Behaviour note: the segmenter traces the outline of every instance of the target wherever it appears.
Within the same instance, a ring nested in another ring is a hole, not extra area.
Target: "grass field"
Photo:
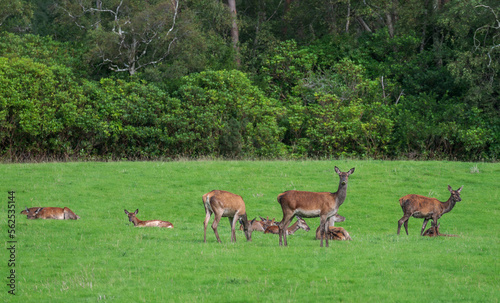
[[[337,160],[333,161],[230,161],[73,163],[0,164],[0,193],[3,203],[0,220],[5,247],[0,255],[0,273],[2,277],[0,301],[13,300],[24,302],[112,301],[127,302],[316,302],[323,299],[338,302],[498,302],[500,295],[500,233],[498,217],[500,213],[500,164],[482,163]],[[219,227],[222,244],[217,243],[211,227],[207,232],[207,243],[203,243],[204,209],[201,196],[212,189],[224,189],[243,196],[249,217],[268,216],[281,220],[282,214],[275,197],[284,190],[337,191],[338,177],[332,170],[336,164],[343,172],[355,166],[355,172],[350,176],[346,200],[338,212],[348,219],[335,225],[344,227],[354,240],[345,242],[330,242],[330,248],[320,248],[313,235],[320,218],[305,219],[311,228],[309,233],[301,230],[288,238],[289,247],[278,247],[278,236],[254,232],[251,242],[246,242],[242,231],[236,231],[237,243],[230,243],[229,221],[223,218]],[[409,218],[409,234],[396,235],[397,222],[403,214],[397,199],[410,193],[432,196],[444,201],[449,198],[448,183],[455,189],[463,185],[462,201],[440,219],[441,232],[459,236],[432,238],[419,236],[422,219]],[[28,220],[18,213],[26,206],[67,206],[82,218],[78,221]],[[7,220],[8,193],[15,190],[16,219],[15,230],[15,296],[9,295],[9,244]],[[138,218],[167,220],[174,224],[175,229],[133,228],[123,210],[139,209]]]

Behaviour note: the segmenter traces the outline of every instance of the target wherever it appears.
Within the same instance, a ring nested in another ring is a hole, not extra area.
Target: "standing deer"
[[[79,219],[81,218],[68,208],[66,207],[62,208],[58,207],[38,207],[28,208],[26,207],[25,211],[21,212],[26,214],[28,219],[47,219],[66,220],[70,220],[68,219],[75,220]]]
[[[330,246],[326,234],[328,228],[328,219],[337,214],[339,208],[343,203],[346,197],[348,177],[354,172],[355,168],[350,169],[348,172],[342,172],[335,165],[335,172],[339,175],[340,179],[338,189],[336,193],[324,192],[312,192],[291,190],[278,195],[277,199],[282,208],[283,214],[283,218],[279,226],[279,246],[283,245],[287,246],[286,229],[295,215],[307,218],[320,217],[321,237],[321,241],[320,246],[323,247],[323,240],[326,236],[326,247]]]
[[[135,212],[131,213],[124,209],[125,214],[129,217],[129,222],[133,223],[135,227],[158,227],[173,228],[173,224],[167,221],[157,220],[149,220],[143,221],[138,219],[136,216],[138,212],[137,208]]]
[[[310,228],[305,221],[301,218],[297,216],[297,221],[289,227],[287,229],[287,235],[291,235],[295,233],[298,229],[304,229],[307,233],[310,229]],[[279,227],[277,226],[268,226],[264,232],[265,234],[270,233],[275,234],[279,234]]]
[[[212,229],[213,229],[218,242],[222,243],[218,234],[217,227],[222,217],[228,217],[231,228],[231,242],[236,242],[235,228],[236,222],[240,221],[242,222],[244,231],[247,241],[251,241],[252,227],[252,222],[248,222],[246,211],[245,204],[241,196],[222,190],[214,190],[203,195],[203,199],[206,215],[204,222],[204,242],[206,242],[206,230],[212,213],[214,213],[214,220],[212,224]]]
[[[421,232],[422,236],[429,219],[433,220],[433,226],[438,226],[437,220],[444,214],[451,211],[457,202],[461,201],[460,193],[463,187],[463,186],[456,190],[453,190],[449,184],[448,189],[451,194],[450,198],[445,202],[442,202],[436,199],[414,194],[407,195],[399,199],[401,207],[404,213],[403,217],[398,222],[398,228],[397,233],[399,236],[401,227],[403,223],[408,236],[408,221],[411,216],[424,219]]]

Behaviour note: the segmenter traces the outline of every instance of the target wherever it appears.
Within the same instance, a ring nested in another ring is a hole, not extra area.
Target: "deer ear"
[[[128,216],[129,212],[125,209],[124,210],[125,214],[127,214]]]
[[[355,168],[351,168],[347,173],[348,175],[352,175],[350,174],[354,173]]]
[[[453,191],[451,186],[449,185],[448,184],[448,189],[451,193]]]
[[[463,185],[456,191],[459,193],[460,193],[463,187]]]
[[[336,165],[334,169],[336,173],[340,175],[341,173],[340,169],[339,169]]]

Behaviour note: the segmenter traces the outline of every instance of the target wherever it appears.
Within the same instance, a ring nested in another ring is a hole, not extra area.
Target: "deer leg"
[[[401,228],[401,227],[404,223],[405,227],[405,229],[408,236],[408,231],[407,227],[408,225],[408,221],[411,215],[407,215],[405,214],[398,222],[398,228],[397,233],[399,236]]]
[[[320,231],[321,238],[320,247],[323,247],[323,240],[325,237],[326,241],[326,247],[330,246],[329,245],[328,243],[327,228],[328,222],[326,216],[320,216],[320,221],[321,233]]]
[[[236,223],[238,219],[238,215],[235,215],[235,217],[228,217],[230,223],[231,231],[231,242],[236,242],[235,229]]]
[[[279,245],[281,246],[283,245],[284,242],[284,246],[287,246],[287,230],[288,226],[292,220],[294,215],[292,215],[289,219],[284,213],[284,216],[280,224],[279,225],[279,237],[280,237],[279,241]],[[283,243],[282,242],[282,236],[283,238]]]
[[[423,224],[422,226],[421,235],[423,235],[425,228],[429,220],[430,219],[424,218]],[[431,222],[431,226],[433,226],[434,220],[432,224]]]
[[[220,237],[219,237],[218,233],[217,228],[222,216],[222,214],[219,214],[215,213],[214,220],[212,224],[212,228],[214,231],[216,238],[219,243],[221,243]]]
[[[211,212],[207,209],[206,210],[206,217],[204,221],[204,242],[206,242],[206,232],[209,220],[211,216]]]

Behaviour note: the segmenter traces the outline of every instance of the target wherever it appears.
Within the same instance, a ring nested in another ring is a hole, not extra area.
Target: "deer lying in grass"
[[[279,235],[280,233],[279,245],[283,245],[287,246],[287,242],[285,230],[295,215],[307,218],[320,217],[320,227],[321,241],[320,246],[323,247],[323,239],[326,238],[326,245],[328,248],[328,239],[326,235],[328,228],[328,219],[337,214],[339,208],[343,203],[346,197],[348,177],[354,172],[354,167],[347,172],[341,172],[337,166],[334,171],[340,176],[339,184],[337,192],[333,193],[327,192],[311,192],[291,190],[278,195],[278,201],[282,208],[283,214],[283,218],[279,226]]]
[[[157,220],[149,220],[143,221],[138,219],[136,216],[138,212],[137,208],[135,212],[131,213],[124,209],[125,214],[129,217],[129,222],[133,223],[135,227],[157,227],[174,228],[173,224],[167,221]]]
[[[58,207],[37,207],[29,208],[25,207],[27,208],[21,212],[26,214],[28,219],[45,219],[68,220],[76,220],[81,218],[68,208],[66,207],[62,208]]]
[[[257,231],[264,232],[266,228],[270,226],[275,225],[275,219],[269,220],[268,217],[265,219],[261,217],[261,221],[256,220],[256,218],[254,218],[251,222],[252,229],[253,231]],[[245,229],[244,228],[243,224],[240,224],[240,226],[239,230],[243,231]]]
[[[456,190],[453,190],[449,184],[448,189],[451,194],[450,198],[445,202],[442,202],[436,199],[414,194],[407,195],[399,199],[400,204],[404,214],[402,218],[398,222],[398,228],[397,233],[399,236],[401,227],[403,223],[408,236],[408,221],[411,216],[424,219],[421,232],[422,236],[429,219],[433,220],[433,226],[439,226],[437,220],[444,214],[451,211],[457,202],[461,201],[460,193],[463,187],[463,186]]]
[[[305,221],[301,218],[297,216],[297,221],[289,227],[287,229],[286,235],[291,235],[295,233],[298,229],[302,229],[306,231],[307,233],[310,229],[310,228]],[[273,226],[268,226],[264,232],[265,234],[270,233],[275,234],[279,234],[279,227],[275,225]]]
[[[252,223],[248,221],[244,202],[242,197],[238,195],[226,191],[218,190],[214,190],[202,196],[206,214],[204,222],[204,242],[206,242],[206,230],[212,213],[214,213],[214,220],[212,224],[212,228],[219,243],[221,242],[220,238],[218,234],[217,227],[222,217],[228,217],[231,228],[231,242],[236,242],[235,227],[237,220],[241,220],[247,241],[251,241]]]
[[[329,240],[352,240],[352,239],[349,234],[344,228],[340,227],[335,227],[334,224],[336,222],[344,222],[346,218],[340,215],[337,214],[329,218],[328,223],[328,227],[327,236]],[[316,239],[319,240],[321,239],[321,226],[318,226],[318,227],[316,231]]]
[[[431,222],[431,227],[425,231],[422,235],[423,236],[434,237],[438,236],[457,237],[456,235],[441,234],[439,231],[440,223],[437,226],[432,223]]]

